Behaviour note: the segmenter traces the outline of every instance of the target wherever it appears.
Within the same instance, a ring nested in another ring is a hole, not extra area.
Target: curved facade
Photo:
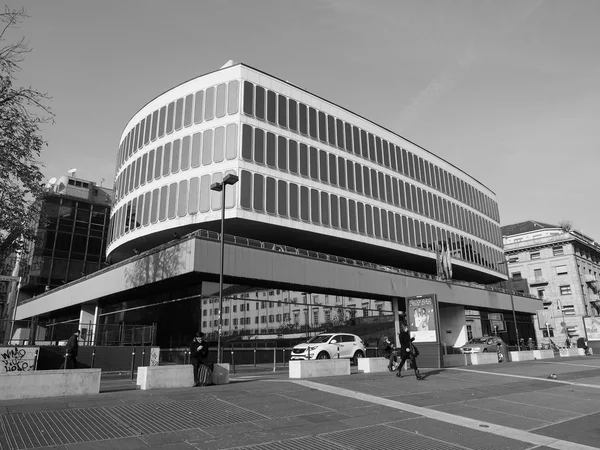
[[[191,80],[164,93],[143,107],[128,123],[121,138],[118,156],[110,240],[107,250],[109,260],[117,261],[172,239],[174,231],[180,234],[200,228],[219,230],[221,194],[210,191],[210,185],[228,173],[237,173],[241,182],[226,189],[226,233],[233,234],[401,267],[435,274],[437,249],[443,244],[450,248],[455,278],[484,282],[505,278],[505,268],[496,264],[503,259],[498,207],[492,191],[459,169],[415,144],[347,110],[286,82],[239,63]]]

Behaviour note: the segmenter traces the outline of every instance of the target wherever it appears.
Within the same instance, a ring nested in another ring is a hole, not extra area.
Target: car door
[[[354,354],[358,347],[358,342],[356,341],[356,337],[352,335],[344,335],[343,334],[342,339],[344,343],[344,347],[345,353],[347,358],[351,358],[355,355]]]
[[[343,335],[335,335],[330,341],[331,346],[330,350],[332,358],[337,358],[338,356],[338,348],[339,350],[339,357],[341,358],[345,358],[344,354],[345,350],[345,344],[343,341]],[[335,341],[335,343],[332,342]]]

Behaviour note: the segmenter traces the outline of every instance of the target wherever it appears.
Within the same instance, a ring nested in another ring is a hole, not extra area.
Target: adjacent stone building
[[[531,293],[544,300],[544,310],[538,312],[535,325],[538,343],[547,343],[550,337],[559,346],[565,345],[567,338],[573,343],[580,337],[593,338],[586,334],[585,319],[589,320],[600,313],[600,302],[598,281],[600,274],[600,245],[593,239],[578,231],[565,227],[534,221],[528,221],[502,227],[505,254],[508,262],[509,274],[515,290],[523,290],[524,283]]]

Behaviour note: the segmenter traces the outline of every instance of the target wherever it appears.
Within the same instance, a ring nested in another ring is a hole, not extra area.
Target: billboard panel
[[[415,337],[415,343],[422,342],[438,342],[437,323],[437,304],[435,296],[421,296],[407,299],[407,317],[409,329],[411,337]]]

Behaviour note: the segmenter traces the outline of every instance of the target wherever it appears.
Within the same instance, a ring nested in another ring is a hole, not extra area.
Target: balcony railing
[[[530,286],[541,285],[548,284],[549,280],[545,277],[540,277],[542,276],[538,277],[530,278],[528,281]]]
[[[582,278],[585,283],[593,283],[597,281],[596,277],[594,275],[590,274],[584,274],[583,273]]]
[[[541,245],[550,243],[575,239],[575,237],[568,233],[561,233],[561,234],[543,237],[530,239],[504,244],[504,250],[508,251],[520,248],[529,247],[537,245]]]

